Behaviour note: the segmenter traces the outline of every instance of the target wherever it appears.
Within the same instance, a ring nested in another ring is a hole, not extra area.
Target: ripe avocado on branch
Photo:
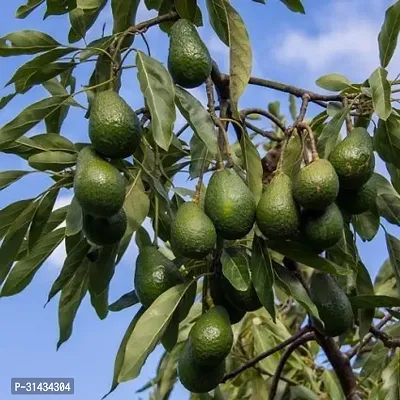
[[[174,81],[178,84],[186,88],[192,88],[197,87],[204,83],[207,78],[211,73],[212,65],[211,57],[207,48],[201,39],[193,23],[185,19],[179,19],[172,27],[170,35],[170,42],[168,60],[168,69]]]

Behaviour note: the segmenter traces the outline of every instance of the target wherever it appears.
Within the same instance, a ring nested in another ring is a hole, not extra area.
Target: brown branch
[[[248,108],[240,111],[240,114],[244,119],[247,115],[252,114],[258,114],[263,116],[269,119],[283,131],[285,132],[286,128],[284,124],[274,115],[268,111],[261,108]]]
[[[296,126],[303,122],[304,119],[307,111],[308,105],[310,101],[310,95],[307,93],[305,93],[302,97],[302,102],[299,114],[296,120],[295,125]]]
[[[370,333],[371,333],[376,337],[382,341],[385,347],[392,348],[400,347],[400,338],[394,338],[390,336],[384,332],[374,327],[370,327]]]
[[[283,140],[283,138],[276,136],[277,135],[273,132],[269,131],[265,131],[252,124],[247,121],[244,121],[246,127],[247,127],[252,130],[256,133],[273,141],[279,141],[279,142]]]
[[[249,361],[237,369],[225,375],[221,381],[223,383],[235,377],[244,371],[250,368],[255,366],[258,362],[272,355],[281,350],[306,334],[311,331],[311,327],[307,326],[298,332],[290,338],[284,341],[275,347],[259,355],[253,359]]]
[[[309,332],[296,340],[286,349],[283,355],[280,360],[274,376],[272,382],[268,398],[269,397],[272,400],[274,399],[276,395],[279,382],[282,373],[285,365],[287,361],[295,350],[309,341],[315,340],[315,332]]]
[[[156,17],[139,23],[130,27],[126,32],[128,34],[141,33],[145,32],[149,28],[153,26],[158,25],[164,22],[175,21],[179,19],[179,17],[178,13],[174,11],[169,11],[171,12]]]

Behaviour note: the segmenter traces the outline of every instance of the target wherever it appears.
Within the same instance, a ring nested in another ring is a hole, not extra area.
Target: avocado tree
[[[178,381],[197,399],[400,399],[400,240],[390,234],[391,225],[400,226],[400,110],[395,108],[400,80],[396,77],[389,78],[387,68],[394,53],[400,28],[400,1],[395,2],[382,17],[382,26],[378,39],[380,64],[366,80],[354,83],[336,72],[316,79],[321,93],[250,75],[252,70],[251,42],[243,19],[228,0],[144,0],[144,5],[155,14],[153,19],[135,21],[140,0],[29,0],[16,10],[17,19],[43,10],[46,17],[68,14],[71,27],[64,44],[43,32],[31,30],[14,31],[0,38],[0,57],[31,56],[9,80],[15,91],[0,99],[1,109],[38,85],[48,93],[44,99],[30,105],[0,128],[0,151],[23,159],[25,170],[0,171],[0,191],[35,172],[46,175],[51,183],[48,189],[0,209],[0,296],[12,296],[24,290],[57,246],[65,246],[67,256],[48,296],[48,301],[59,295],[59,346],[71,337],[73,321],[86,294],[99,318],[141,303],[127,329],[116,357],[109,396],[120,383],[137,379],[148,356],[159,343],[165,348],[154,378],[144,388],[152,399],[167,399]],[[130,245],[138,247],[132,290],[110,305],[108,293],[115,269]],[[358,252],[359,241],[372,242],[381,227],[386,238],[388,258],[373,281]],[[277,102],[242,108],[239,100],[247,87],[288,94],[290,117],[282,116]],[[229,71],[222,72],[201,38],[202,24],[210,24],[216,35],[229,49]],[[63,134],[63,124],[74,107],[88,124],[88,141],[75,143]],[[85,35],[108,6],[112,13],[112,32],[88,43]],[[126,74],[139,82],[143,107],[134,110],[122,96]],[[157,57],[145,32],[161,28],[170,42],[167,57]],[[56,199],[64,189],[75,195],[70,205],[55,209]],[[84,88],[77,89],[74,75],[81,68],[90,69]],[[301,0],[280,0],[292,12],[306,14]],[[248,7],[269,7],[264,0],[248,1]],[[34,127],[43,125],[45,134],[31,134]],[[176,129],[178,111],[186,123]],[[206,105],[193,94],[205,93]],[[272,126],[265,130],[265,118]]]

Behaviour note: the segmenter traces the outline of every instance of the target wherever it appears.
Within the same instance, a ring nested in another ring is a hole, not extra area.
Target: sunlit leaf
[[[386,232],[385,238],[386,236],[386,243],[388,250],[390,258],[390,263],[393,269],[393,271],[397,281],[398,291],[400,295],[400,240],[391,235],[387,233]]]
[[[20,179],[24,176],[33,172],[31,171],[11,170],[13,171],[8,171],[0,172],[0,191],[6,188]]]
[[[400,306],[400,298],[393,297],[381,295],[360,295],[358,296],[353,296],[349,298],[353,307],[360,308],[386,307],[396,307]]]
[[[332,73],[327,75],[322,76],[316,80],[316,84],[320,87],[327,90],[337,92],[341,91],[351,86],[351,82],[349,79],[342,75],[336,73]]]
[[[33,11],[38,7],[46,1],[44,0],[27,0],[27,4],[23,5],[22,5],[17,9],[16,14],[16,18],[22,19],[25,18]]]
[[[48,170],[58,172],[71,167],[75,165],[77,160],[77,154],[58,151],[47,151],[49,152],[44,152],[33,155],[28,160],[29,165],[34,168],[40,171],[44,171]]]
[[[250,270],[249,259],[245,251],[240,249],[231,247],[224,250],[221,256],[222,270],[224,275],[229,281],[236,290],[242,291],[246,291],[250,284]]]
[[[391,86],[387,78],[388,72],[383,68],[379,67],[373,72],[369,78],[369,82],[371,90],[372,95],[372,99],[375,112],[381,120],[386,121],[390,115],[392,111],[391,96]]]
[[[288,9],[294,12],[299,12],[297,13],[305,14],[305,10],[301,0],[280,0],[282,3],[286,5]]]
[[[387,119],[386,121],[379,119],[378,123],[378,127],[375,131],[374,136],[374,143],[375,149],[383,160],[392,164],[398,168],[400,168],[400,162],[399,158],[400,152],[400,116],[394,113],[392,113]]]
[[[126,213],[128,219],[128,223],[129,229],[132,232],[136,231],[142,224],[149,212],[150,206],[150,201],[148,195],[145,193],[142,181],[139,178],[136,183],[135,181],[128,187],[124,205],[124,209]]]
[[[386,395],[385,400],[400,400],[400,349],[397,349],[394,354],[389,364],[382,373],[383,386],[382,388]]]
[[[383,68],[387,67],[395,51],[397,44],[398,36],[400,29],[400,3],[396,2],[386,10],[385,19],[378,37],[379,48],[380,62]]]
[[[66,220],[66,235],[68,236],[72,236],[78,233],[82,229],[83,217],[82,210],[77,199],[74,196],[69,206],[67,215]]]

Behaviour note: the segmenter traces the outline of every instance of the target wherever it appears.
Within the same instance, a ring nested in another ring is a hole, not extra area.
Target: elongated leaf
[[[74,320],[79,307],[86,294],[88,286],[88,268],[86,264],[82,263],[66,286],[62,290],[61,297],[60,297],[58,314],[59,322],[59,339],[57,345],[58,350],[62,344],[69,339],[72,333]]]
[[[181,113],[185,118],[194,132],[195,132],[198,137],[206,146],[211,156],[215,156],[217,152],[217,137],[214,124],[209,114],[198,100],[188,92],[180,87],[176,86],[175,91],[176,94],[175,99],[177,105]]]
[[[125,309],[134,305],[138,303],[139,301],[135,292],[135,290],[131,290],[133,291],[127,293],[123,295],[117,300],[113,303],[109,305],[109,310],[113,312],[117,312]]]
[[[118,378],[118,382],[124,382],[133,379],[138,376],[142,367],[148,356],[153,350],[161,337],[171,319],[174,312],[185,294],[193,282],[189,282],[185,284],[181,284],[171,288],[158,297],[150,307],[144,312],[131,336],[127,341],[125,354],[122,366]]]
[[[388,357],[389,349],[384,346],[382,342],[378,341],[373,347],[364,364],[360,374],[362,381],[366,379],[370,379],[373,381],[380,379],[383,370],[386,366],[388,361]]]
[[[240,291],[246,291],[250,284],[250,271],[249,260],[247,255],[245,251],[240,249],[232,248],[228,248],[223,251],[221,256],[222,270],[224,275],[230,282],[234,288]]]
[[[375,206],[374,209],[352,217],[352,223],[357,233],[363,241],[371,241],[376,235],[379,229],[380,224],[380,220],[378,212]]]
[[[45,134],[41,134],[30,137],[36,147],[35,148],[42,151],[59,151],[76,153],[77,151],[74,145],[70,140],[65,137],[58,134],[47,133]]]
[[[174,98],[175,89],[170,75],[160,62],[146,55],[142,52],[138,50],[136,58],[136,63],[141,90],[145,98],[152,118],[151,122],[151,126],[154,139],[158,146],[167,151],[172,141],[173,127],[176,117]]]
[[[44,18],[45,20],[48,16],[55,15],[62,15],[67,13],[73,10],[73,9],[77,7],[77,1],[73,0],[46,0],[47,9],[45,13]],[[78,1],[81,6],[85,5],[85,0]]]
[[[394,113],[388,117],[386,121],[380,119],[378,123],[378,127],[375,131],[374,136],[374,142],[375,148],[379,155],[383,160],[392,164],[398,168],[400,168],[400,163],[399,159],[400,151],[400,117]]]
[[[30,227],[29,232],[29,249],[32,249],[39,239],[42,234],[45,227],[49,219],[53,209],[59,193],[59,189],[54,190],[50,190],[42,199],[39,204],[37,208]]]
[[[91,287],[89,282],[88,290],[89,292],[91,304],[100,320],[104,320],[107,316],[109,311],[108,308],[108,304],[109,288],[107,287],[103,292],[98,294],[93,291]]]
[[[20,216],[27,207],[32,203],[33,199],[27,199],[25,200],[21,200],[11,204],[0,210],[0,239],[2,239],[16,219]]]
[[[26,175],[32,173],[32,171],[28,171],[12,170],[13,171],[8,171],[0,172],[0,191],[6,188]]]
[[[295,12],[305,14],[305,10],[301,0],[279,0],[284,4],[285,4],[287,8],[293,12]]]
[[[322,378],[324,383],[326,393],[329,393],[329,396],[331,400],[342,400],[344,396],[340,384],[336,375],[333,371],[324,370]]]
[[[374,295],[374,287],[369,273],[367,269],[363,263],[359,260],[358,265],[356,283],[357,293],[360,295]],[[373,307],[369,309],[366,308],[359,310],[359,334],[361,341],[367,333],[368,333],[375,314],[375,308]]]
[[[400,298],[393,297],[381,295],[360,295],[358,296],[353,296],[349,298],[353,307],[359,308],[388,307],[396,307],[400,306]]]
[[[351,87],[351,81],[346,77],[342,75],[335,73],[334,73],[322,76],[316,80],[316,84],[320,87],[327,90],[335,92],[338,92],[347,89],[350,85]]]
[[[302,156],[303,152],[302,140],[299,134],[293,133],[289,139],[287,144],[284,148],[282,155],[283,158],[281,167],[283,172],[291,178],[293,179],[296,176],[300,169],[303,158]]]
[[[393,269],[393,271],[397,281],[397,285],[399,294],[400,294],[400,240],[399,240],[393,236],[387,233],[386,232],[385,238],[386,236],[386,242],[390,258],[390,263]]]
[[[274,277],[271,257],[270,256],[264,240],[258,236],[254,236],[251,261],[250,265],[251,269],[251,279],[258,296],[263,305],[270,314],[275,323],[276,318],[273,287],[274,281]]]
[[[111,4],[113,17],[113,34],[119,33],[124,31],[131,26],[134,25],[139,4],[140,4],[140,0],[127,1],[123,0],[112,0]],[[134,35],[129,35],[133,38]]]
[[[383,386],[382,388],[386,395],[385,400],[400,400],[400,349],[397,349],[394,354],[389,364],[382,373]]]
[[[140,227],[147,216],[149,212],[150,206],[150,201],[148,195],[145,193],[142,181],[139,178],[135,184],[135,182],[128,188],[124,204],[124,209],[126,213],[128,220],[128,226],[130,232],[134,232]]]
[[[48,170],[58,172],[71,167],[75,165],[77,160],[77,154],[68,153],[59,151],[50,151],[48,152],[44,152],[33,155],[28,160],[29,165],[37,170],[44,171]]]
[[[35,54],[53,49],[61,45],[57,41],[47,34],[38,31],[30,30],[23,30],[21,31],[13,32],[0,38],[0,57],[5,57],[19,55]]]
[[[16,18],[22,19],[26,18],[29,14],[46,1],[44,0],[27,0],[27,4],[26,5],[22,5],[17,9],[16,14]]]
[[[66,218],[66,235],[71,236],[75,235],[82,230],[82,221],[83,219],[82,210],[77,199],[74,197],[71,202],[69,206],[68,211]]]
[[[176,10],[181,18],[183,18],[189,20],[193,22],[195,20],[197,9],[197,0],[174,0],[174,3]]]
[[[60,228],[55,231],[49,233],[42,238],[32,249],[25,258],[19,261],[15,264],[3,285],[0,295],[1,297],[12,296],[22,291],[26,287],[27,287],[32,280],[35,274],[51,254],[55,250],[65,237],[65,228]]]
[[[204,165],[204,169],[207,169],[213,158],[209,152],[208,152],[207,148],[204,144],[204,142],[199,139],[197,135],[193,135],[190,141],[190,154],[191,156],[189,170],[189,175],[192,180],[200,176],[202,166]],[[206,161],[203,163],[204,159]]]
[[[382,120],[386,121],[392,112],[391,97],[391,86],[387,78],[388,72],[383,68],[379,67],[373,72],[369,78],[369,82],[371,90],[372,95],[372,99],[375,112],[379,117]]]
[[[385,20],[381,28],[378,38],[380,59],[381,67],[385,68],[389,63],[395,51],[397,44],[398,36],[400,29],[400,3],[397,2],[387,9],[385,16]]]

